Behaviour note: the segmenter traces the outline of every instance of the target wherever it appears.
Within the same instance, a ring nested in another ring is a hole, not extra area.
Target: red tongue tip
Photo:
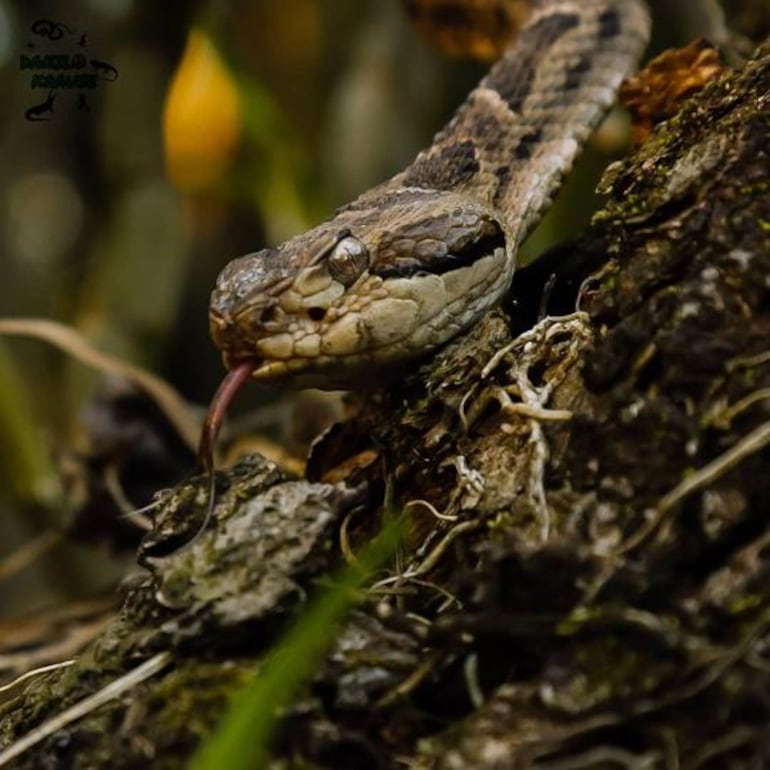
[[[245,360],[231,368],[221,382],[212,400],[202,429],[197,458],[199,469],[212,474],[214,462],[213,458],[215,444],[227,410],[234,397],[243,385],[249,378],[257,366],[256,362],[252,360]]]

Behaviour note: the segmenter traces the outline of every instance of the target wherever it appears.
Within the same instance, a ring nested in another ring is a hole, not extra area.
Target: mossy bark
[[[748,65],[705,88],[632,157],[609,169],[603,184],[608,200],[586,237],[517,277],[512,301],[389,390],[360,397],[358,415],[330,432],[314,449],[306,480],[286,480],[274,466],[256,457],[221,476],[215,522],[194,544],[179,550],[206,498],[202,483],[171,493],[141,556],[147,572],[128,592],[121,615],[70,669],[37,681],[3,712],[0,739],[5,746],[157,652],[170,651],[172,665],[24,753],[16,767],[179,768],[225,710],[228,694],[249,675],[321,578],[341,562],[340,530],[354,552],[376,528],[385,495],[409,518],[409,534],[396,568],[351,615],[325,662],[286,715],[274,744],[275,767],[383,768],[632,767],[762,767],[770,764],[770,419],[770,48],[764,47]],[[561,309],[579,302],[580,312],[531,324],[545,276],[557,256],[561,263],[552,301]]]

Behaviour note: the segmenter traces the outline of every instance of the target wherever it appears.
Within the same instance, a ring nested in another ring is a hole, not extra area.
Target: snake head
[[[497,302],[510,283],[513,246],[507,244],[503,226],[490,207],[454,193],[407,188],[387,193],[372,191],[340,211],[331,219],[274,249],[267,249],[235,259],[222,270],[212,295],[210,311],[211,334],[229,369],[251,360],[254,366],[252,377],[260,382],[298,387],[344,388],[382,383],[384,374],[398,371],[402,364],[441,345],[474,322],[489,307]]]

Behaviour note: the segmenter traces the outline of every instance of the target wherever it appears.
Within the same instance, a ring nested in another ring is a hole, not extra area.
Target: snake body
[[[646,44],[650,23],[642,0],[535,0],[531,19],[429,147],[402,172],[337,211],[329,220],[281,245],[233,260],[222,270],[212,295],[210,317],[212,335],[229,369],[249,363],[254,380],[297,387],[347,388],[378,383],[409,361],[447,342],[498,302],[511,285],[518,246],[543,215],[586,139],[614,100],[620,81],[633,69]]]

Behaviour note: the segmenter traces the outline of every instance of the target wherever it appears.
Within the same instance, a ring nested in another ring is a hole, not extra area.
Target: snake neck
[[[384,185],[391,190],[406,187],[457,192],[482,201],[499,212],[517,246],[543,215],[585,141],[612,104],[621,80],[632,71],[647,42],[650,24],[645,5],[639,0],[543,0],[536,2],[533,15],[502,56],[445,127],[407,169]]]

